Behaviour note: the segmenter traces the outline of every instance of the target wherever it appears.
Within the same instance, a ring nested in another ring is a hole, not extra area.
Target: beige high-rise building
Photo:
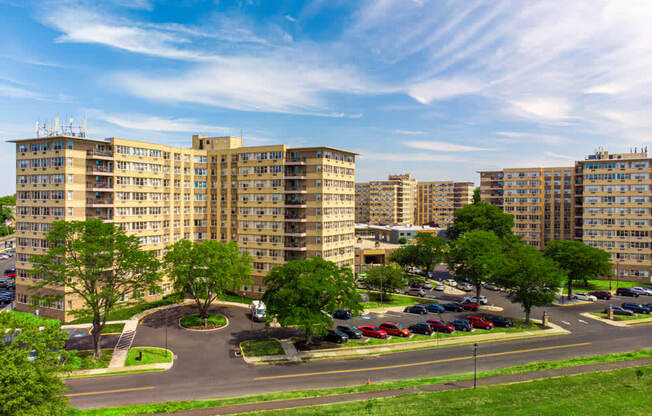
[[[112,138],[101,141],[77,137],[59,136],[11,141],[16,143],[17,206],[16,225],[17,234],[16,265],[17,272],[16,309],[21,310],[39,310],[42,315],[64,320],[70,317],[69,312],[79,306],[79,300],[69,294],[53,305],[33,305],[27,287],[34,283],[28,256],[48,250],[44,236],[53,221],[98,218],[115,223],[140,238],[142,247],[163,256],[166,246],[181,239],[235,241],[254,258],[253,285],[241,287],[240,294],[258,298],[264,291],[263,278],[270,269],[289,260],[319,256],[341,265],[353,265],[354,253],[355,153],[326,147],[288,148],[284,145],[243,147],[241,138],[192,136],[192,148],[171,147],[159,144]],[[173,289],[170,281],[162,283],[163,293],[169,293]]]
[[[355,188],[356,197],[355,222],[362,223],[388,225],[401,225],[414,224],[416,208],[416,189],[417,181],[411,178],[410,174],[403,174],[399,175],[389,175],[388,180],[356,183]]]
[[[416,225],[428,224],[432,224],[442,228],[446,228],[453,223],[455,210],[473,202],[473,196],[474,186],[473,182],[463,182],[436,181],[432,182],[418,182],[417,189],[417,205]]]

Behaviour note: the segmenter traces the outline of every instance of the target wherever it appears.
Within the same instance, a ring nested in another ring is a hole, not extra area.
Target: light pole
[[[165,356],[167,359],[168,353],[168,310],[166,309],[164,313],[164,317],[165,317],[164,321],[165,331]]]
[[[477,351],[478,345],[476,342],[473,346],[473,350],[474,370],[474,390],[477,386]]]

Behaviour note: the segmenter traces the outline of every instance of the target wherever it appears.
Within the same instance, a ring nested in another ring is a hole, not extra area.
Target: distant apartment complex
[[[27,288],[37,276],[30,276],[29,256],[48,250],[44,236],[53,221],[98,218],[114,223],[140,238],[143,248],[163,255],[167,246],[181,239],[234,241],[254,258],[253,284],[241,288],[240,294],[258,298],[264,291],[263,278],[270,269],[289,260],[318,256],[341,265],[353,265],[354,245],[355,153],[326,147],[288,148],[284,145],[242,147],[242,139],[233,137],[206,137],[197,135],[192,137],[192,149],[113,138],[102,141],[66,136],[16,140],[17,176],[17,291],[16,306],[18,310],[34,310],[37,306],[42,315],[62,319],[69,318],[69,312],[79,306],[79,300],[67,293],[62,300],[51,305],[34,306]],[[163,282],[163,293],[171,292],[171,282]]]
[[[415,218],[416,189],[417,181],[411,178],[410,174],[389,175],[388,180],[355,183],[355,222],[362,223],[400,225],[414,224]]]
[[[514,215],[514,233],[523,237],[524,242],[543,249],[549,240],[566,239],[578,239],[592,246],[602,248],[611,254],[616,273],[622,278],[649,282],[652,265],[650,242],[652,202],[651,160],[644,151],[620,154],[610,154],[604,151],[597,151],[584,160],[576,161],[573,167],[509,169],[480,172],[482,200],[493,204]]]
[[[417,189],[417,199],[416,224],[420,225],[425,224],[431,224],[442,228],[446,228],[453,223],[455,210],[459,209],[465,205],[472,203],[473,197],[474,186],[473,182],[454,182],[436,181],[434,182],[418,182]]]

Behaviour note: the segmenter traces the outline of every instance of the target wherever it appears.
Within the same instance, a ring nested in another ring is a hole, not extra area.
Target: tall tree
[[[437,264],[441,263],[444,259],[446,248],[446,240],[436,237],[429,233],[417,233],[414,243],[405,247],[401,247],[394,250],[389,257],[389,261],[399,264],[405,269],[409,267],[417,267],[423,269],[427,275]]]
[[[476,187],[474,188],[473,197],[473,204],[478,204],[480,201],[481,203],[481,189],[480,187]]]
[[[84,221],[54,221],[46,236],[49,249],[46,254],[33,256],[30,260],[33,264],[32,274],[40,282],[30,288],[34,292],[33,299],[37,302],[50,303],[61,299],[62,294],[42,294],[39,290],[47,286],[65,286],[66,292],[76,294],[83,302],[85,307],[72,312],[78,315],[91,315],[93,328],[92,335],[96,359],[101,358],[100,335],[109,314],[119,302],[130,298],[136,301],[142,298],[144,292],[158,292],[160,279],[160,263],[153,253],[141,249],[139,237],[127,235],[124,230],[111,223],[105,223],[99,219],[88,219]]]
[[[292,260],[281,266],[274,267],[265,278],[265,284],[267,288],[262,298],[267,308],[266,312],[268,321],[276,320],[281,326],[298,325],[305,334],[307,343],[311,343],[313,336],[322,334],[333,325],[332,318],[323,311],[332,312],[338,309],[348,309],[354,314],[362,313],[362,300],[356,289],[354,277],[350,266],[338,266],[334,263],[320,258],[312,258],[305,260]]]
[[[462,277],[470,282],[475,288],[478,301],[480,297],[483,282],[494,282],[496,260],[503,255],[503,242],[491,231],[476,230],[464,233],[458,238],[450,242],[449,251],[447,260],[449,270],[453,272],[455,276]]]
[[[371,267],[366,271],[366,276],[363,280],[365,286],[381,292],[382,299],[387,299],[386,293],[392,293],[403,288],[405,285],[405,274],[402,268],[396,264],[389,264],[391,265]]]
[[[227,292],[237,292],[240,287],[251,282],[252,258],[248,253],[241,252],[235,242],[224,243],[214,240],[209,240],[202,242],[193,242],[186,240],[180,240],[168,248],[165,259],[170,276],[174,278],[175,290],[189,293],[194,298],[200,318],[207,318],[211,303],[217,300]]]
[[[501,209],[491,204],[484,202],[475,203],[467,205],[455,211],[453,224],[447,229],[447,236],[450,240],[454,240],[458,238],[466,232],[476,230],[493,231],[500,239],[512,236],[512,228],[514,224],[513,215],[504,213]]]
[[[567,279],[568,297],[570,298],[572,294],[573,281],[582,281],[586,287],[589,279],[601,277],[606,277],[611,275],[613,266],[610,260],[610,254],[605,251],[598,248],[592,247],[580,241],[568,240],[549,241],[544,252],[546,256],[556,261],[565,272]]]
[[[510,297],[514,303],[520,303],[525,313],[525,320],[528,324],[533,306],[546,306],[552,302],[564,276],[558,264],[553,260],[545,256],[537,248],[519,243],[510,246],[505,255],[497,258],[495,276],[496,282],[507,288],[510,293]]]
[[[0,313],[0,333],[2,337],[0,346],[0,415],[67,415],[67,398],[61,395],[65,389],[65,385],[57,373],[64,371],[64,363],[70,354],[64,348],[67,334],[60,330],[60,323],[54,321],[39,323],[32,319],[21,318],[11,313]]]

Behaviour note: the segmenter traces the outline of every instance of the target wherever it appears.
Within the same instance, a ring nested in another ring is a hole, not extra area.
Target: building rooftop
[[[363,230],[367,229],[372,230],[383,230],[406,231],[441,231],[446,229],[442,228],[433,227],[426,225],[377,225],[360,223],[355,225],[355,230]]]

